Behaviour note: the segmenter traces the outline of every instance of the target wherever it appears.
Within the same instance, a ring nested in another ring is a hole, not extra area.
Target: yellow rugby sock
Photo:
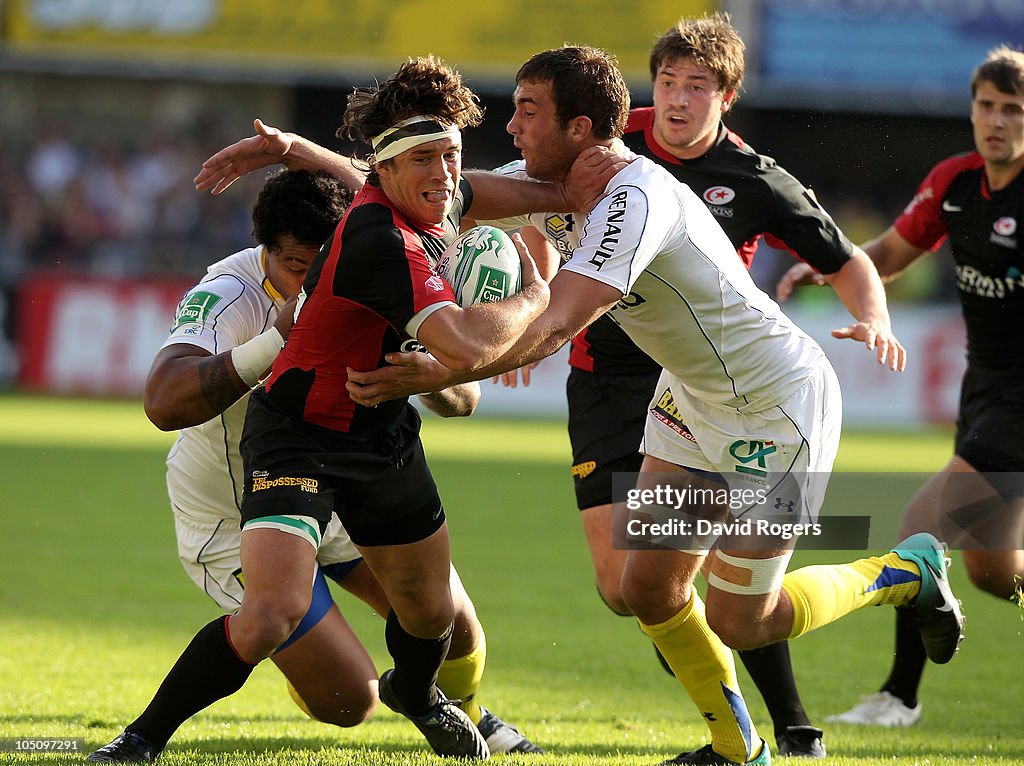
[[[640,627],[653,641],[700,712],[711,733],[713,749],[719,754],[738,763],[745,763],[759,751],[760,740],[739,690],[732,652],[709,627],[705,617],[704,604],[694,589],[691,601],[678,613],[662,624],[648,625],[640,622]]]
[[[481,631],[479,643],[468,655],[453,659],[445,659],[438,673],[437,683],[442,692],[451,699],[462,699],[461,707],[469,716],[474,724],[478,724],[482,715],[481,709],[476,699],[476,694],[483,675],[486,657],[486,639]]]
[[[916,564],[904,560],[893,552],[882,556],[862,559],[847,564],[809,566],[787,573],[781,586],[792,604],[793,620],[790,638],[795,638],[863,607],[887,604],[897,606],[909,603],[919,593],[921,578],[920,571]]]

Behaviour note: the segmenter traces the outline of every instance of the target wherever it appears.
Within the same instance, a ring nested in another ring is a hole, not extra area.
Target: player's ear
[[[735,102],[737,96],[737,92],[735,89],[726,92],[723,96],[722,107],[722,112],[724,113],[730,110]]]
[[[574,140],[581,141],[589,137],[592,132],[593,126],[591,118],[581,115],[569,120],[567,128],[569,137]]]

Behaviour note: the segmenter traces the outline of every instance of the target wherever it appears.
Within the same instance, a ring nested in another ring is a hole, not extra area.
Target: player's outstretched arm
[[[910,243],[899,234],[894,227],[890,226],[887,230],[877,237],[863,245],[863,249],[874,264],[883,283],[887,283],[899,277],[907,267],[924,254],[926,250]]]
[[[798,262],[788,269],[779,280],[776,286],[776,297],[779,302],[784,302],[790,298],[795,288],[810,285],[823,286],[827,283],[823,275],[821,274],[809,264],[802,262]]]
[[[327,149],[297,134],[284,132],[275,127],[267,125],[257,118],[254,122],[255,135],[241,140],[220,150],[205,161],[194,182],[197,191],[210,190],[213,195],[220,194],[241,177],[256,170],[277,164],[283,164],[291,170],[326,171],[340,180],[352,191],[359,190],[366,178],[353,164],[350,158]]]
[[[474,199],[471,209],[472,216],[478,220],[495,221],[536,212],[588,212],[603,194],[609,182],[628,162],[625,158],[602,147],[591,147],[578,156],[564,182],[552,183],[517,179],[494,172],[481,170],[465,170],[464,175],[474,189]]]
[[[437,392],[429,394],[421,394],[420,399],[429,410],[442,417],[468,417],[474,413],[479,402],[481,394],[479,383],[474,382],[452,386]]]
[[[543,278],[549,282],[557,272],[560,265],[560,255],[539,230],[532,226],[523,226],[519,232],[527,246]],[[492,378],[492,382],[496,384],[500,382],[507,387],[516,388],[521,380],[523,387],[528,387],[531,382],[531,374],[533,369],[540,364],[540,360],[526,364],[519,369],[514,369]]]
[[[477,373],[480,367],[492,362],[511,347],[529,325],[548,306],[549,290],[521,237],[517,234],[512,237],[519,253],[523,287],[519,293],[494,303],[480,303],[464,309],[457,306],[447,306],[431,314],[420,327],[417,338],[431,353],[393,353],[385,356],[386,366],[372,371],[358,371],[348,368],[347,390],[354,401],[364,406],[373,407],[383,401],[420,394],[435,394],[428,406],[434,404],[447,410],[465,408],[467,403],[463,398],[469,391],[478,398],[480,389],[474,382],[488,376]],[[477,404],[474,400],[469,411],[450,414],[470,414]],[[474,383],[469,389],[459,385]],[[451,387],[458,387],[445,393]]]
[[[904,371],[906,364],[906,351],[892,330],[883,284],[873,264],[866,254],[859,250],[839,271],[825,277],[857,322],[832,331],[833,337],[863,342],[866,348],[875,352],[879,364],[887,365],[892,371]]]
[[[508,351],[492,363],[482,368],[456,372],[422,354],[429,362],[417,359],[415,353],[385,355],[387,366],[370,371],[348,370],[347,390],[354,401],[365,406],[374,406],[380,402],[424,392],[437,391],[450,385],[488,378],[543,358],[556,351],[572,337],[615,304],[622,296],[618,290],[588,277],[570,272],[560,272],[551,283],[551,300],[547,309],[535,320]]]

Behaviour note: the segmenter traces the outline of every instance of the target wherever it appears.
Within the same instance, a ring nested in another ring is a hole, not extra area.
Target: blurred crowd
[[[192,180],[210,150],[187,139],[156,135],[141,136],[138,145],[99,141],[85,143],[72,141],[57,128],[50,128],[26,145],[6,141],[0,144],[0,286],[14,287],[27,271],[59,271],[63,273],[117,277],[172,275],[196,276],[211,262],[251,243],[251,205],[262,182],[262,174],[242,181],[231,192],[216,199],[194,191]]]
[[[13,293],[27,271],[111,277],[166,276],[193,278],[203,273],[208,264],[251,244],[251,207],[266,175],[259,172],[236,183],[228,193],[215,198],[195,191],[192,182],[204,159],[224,142],[206,135],[200,144],[194,136],[143,134],[134,145],[112,140],[75,141],[58,127],[48,127],[28,140],[0,141],[0,292]],[[946,259],[932,258],[915,267],[916,273],[894,285],[894,300],[947,300],[953,297]],[[854,242],[861,242],[883,231],[889,215],[865,200],[847,196],[830,210]],[[756,281],[769,292],[780,274],[794,262],[788,254],[774,252],[763,243],[753,271]]]

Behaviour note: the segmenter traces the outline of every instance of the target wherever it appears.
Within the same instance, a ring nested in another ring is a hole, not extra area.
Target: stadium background
[[[247,179],[218,199],[195,193],[190,182],[203,157],[250,131],[253,116],[332,145],[347,89],[393,71],[404,56],[432,51],[459,66],[485,99],[491,122],[467,135],[467,164],[488,167],[513,156],[505,127],[515,67],[532,52],[567,40],[606,46],[620,57],[638,105],[650,103],[645,54],[654,35],[680,16],[718,7],[731,10],[749,46],[747,88],[729,125],[811,185],[855,241],[876,234],[896,214],[934,161],[971,146],[967,82],[971,69],[994,43],[1024,41],[1022,0],[805,0],[648,2],[500,0],[465,10],[417,0],[0,0],[0,402],[0,764],[81,763],[80,758],[9,752],[12,737],[80,737],[84,752],[109,740],[141,710],[193,631],[218,612],[184,576],[173,545],[162,461],[174,436],[157,431],[143,415],[137,393],[176,300],[210,262],[250,243],[249,209],[262,179]],[[551,416],[561,408],[560,362],[543,364],[543,385],[523,391],[484,390],[488,408],[521,416],[516,419],[427,420],[423,436],[453,524],[453,552],[488,632],[489,658],[482,701],[550,750],[544,764],[622,766],[646,765],[706,740],[706,728],[658,666],[633,621],[612,619],[597,598],[573,502],[565,426]],[[923,420],[948,420],[963,358],[963,339],[945,257],[918,266],[891,291],[898,329],[912,352],[912,370],[899,377],[875,371],[855,345],[822,340],[842,376],[848,424],[902,424],[904,432],[845,431],[827,507],[836,515],[872,515],[872,549],[888,547],[906,499],[949,457],[949,428],[924,429]],[[1018,766],[1024,762],[1018,668],[1024,624],[1014,610],[972,588],[959,561],[950,574],[969,616],[967,644],[955,662],[924,675],[922,724],[900,731],[827,725],[828,762],[837,766]],[[283,691],[279,674],[265,662],[239,693],[191,719],[175,736],[163,761],[191,766],[403,766],[436,763],[408,722],[385,710],[347,732],[306,720]],[[792,649],[802,695],[816,722],[872,692],[888,670],[891,612],[874,609],[794,642]],[[381,670],[389,666],[380,620],[335,588],[341,608]],[[841,318],[828,290],[806,290],[788,311],[819,334]],[[768,287],[789,255],[759,254],[756,278]],[[764,732],[768,713],[741,668],[747,704]],[[800,550],[795,565],[836,560],[836,553]]]
[[[647,52],[654,37],[678,18],[718,8],[731,11],[748,45],[746,86],[729,125],[761,152],[771,155],[811,187],[855,242],[864,240],[888,225],[935,161],[971,147],[968,80],[973,67],[995,43],[1024,41],[1024,4],[1016,0],[732,0],[665,3],[565,0],[557,5],[525,0],[478,4],[473,13],[455,12],[425,0],[248,2],[233,0],[11,0],[3,4],[0,50],[0,344],[0,387],[47,393],[136,397],[178,298],[209,263],[251,243],[249,210],[263,175],[247,179],[218,199],[195,193],[190,182],[205,156],[250,132],[253,118],[305,134],[332,148],[342,146],[334,136],[350,88],[388,75],[405,56],[434,53],[459,68],[487,105],[487,123],[466,135],[466,166],[491,167],[516,157],[505,129],[516,67],[533,52],[569,41],[599,45],[617,54],[637,105],[650,104]],[[846,321],[829,290],[806,290],[786,309],[822,341],[843,380],[848,424],[909,426],[951,419],[963,360],[963,336],[947,257],[923,262],[890,290],[897,330],[912,354],[910,371],[900,378],[870,367],[856,347],[828,339],[828,329]],[[563,363],[548,361],[530,391],[487,390],[482,412],[522,415],[561,414]],[[754,276],[768,290],[791,259],[762,245]]]

